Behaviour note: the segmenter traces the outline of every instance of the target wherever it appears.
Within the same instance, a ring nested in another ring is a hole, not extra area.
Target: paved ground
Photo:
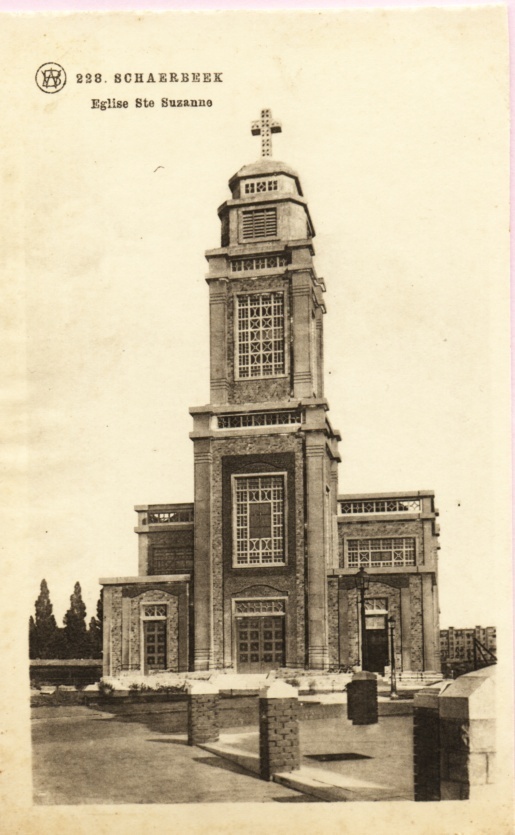
[[[35,708],[32,719],[34,802],[40,804],[243,802],[309,802],[314,799],[279,784],[265,782],[243,770],[235,763],[186,744],[185,726],[186,718],[185,705],[139,705],[125,706],[123,713],[108,713],[94,707],[76,706]],[[378,725],[354,727],[337,707],[325,706],[326,718],[306,718],[320,715],[306,704],[300,724],[301,767],[326,771],[326,777],[337,775],[335,782],[359,785],[346,799],[413,799],[412,756],[412,716],[381,716]],[[222,735],[232,735],[238,748],[256,754],[258,750],[257,717],[257,700],[252,700],[252,709],[235,711],[230,700],[222,712]],[[363,787],[367,783],[376,787],[371,794]]]
[[[170,714],[138,714],[122,717],[81,706],[34,709],[32,723],[34,804],[91,804],[224,802],[309,802],[313,799],[274,783],[268,783],[243,772],[229,762],[187,745],[185,735],[169,732],[177,723],[177,718]]]
[[[412,720],[411,716],[382,716],[377,724],[368,726],[354,726],[343,716],[309,720],[300,722],[301,769],[307,769],[312,777],[318,776],[323,782],[328,782],[337,789],[330,799],[351,800],[413,800]],[[213,753],[219,752],[230,759],[233,751],[237,755],[236,760],[250,768],[258,768],[259,737],[256,727],[250,725],[222,731],[220,743],[206,746]],[[254,757],[253,762],[245,753]]]
[[[347,720],[323,720],[319,719],[300,723],[300,745],[305,765],[314,766],[374,783],[390,789],[399,797],[413,800],[412,716],[384,716],[377,724],[368,726],[354,726]],[[305,755],[335,754],[351,755],[350,759],[323,761]]]

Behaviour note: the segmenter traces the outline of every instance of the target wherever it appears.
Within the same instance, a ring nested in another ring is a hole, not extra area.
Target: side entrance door
[[[148,620],[144,622],[144,641],[145,663],[145,671],[149,670],[166,669],[166,620]]]
[[[284,666],[285,658],[284,616],[268,616],[250,617],[236,617],[237,667],[237,673],[255,673],[266,672]]]
[[[389,663],[388,637],[387,618],[385,615],[366,616],[366,630],[368,671],[375,672],[384,675],[384,669]]]

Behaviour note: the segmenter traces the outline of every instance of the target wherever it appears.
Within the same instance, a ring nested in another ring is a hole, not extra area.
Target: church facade
[[[241,169],[229,180],[230,198],[219,207],[222,246],[207,251],[210,318],[210,403],[193,407],[194,503],[136,506],[139,559],[137,576],[101,579],[104,591],[104,675],[118,675],[126,671],[233,669],[244,674],[280,668],[343,669],[358,665],[380,673],[391,663],[392,645],[398,670],[435,671],[440,669],[437,572],[438,530],[433,492],[416,490],[400,494],[338,495],[339,433],[330,423],[323,385],[323,327],[325,286],[314,266],[314,227],[297,173],[285,164],[271,160],[271,135],[281,129],[265,109],[251,131],[261,136],[262,159]]]

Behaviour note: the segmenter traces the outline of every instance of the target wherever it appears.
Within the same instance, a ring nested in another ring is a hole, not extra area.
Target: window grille
[[[166,604],[148,604],[143,606],[143,616],[149,618],[166,617],[167,613],[167,608]]]
[[[259,181],[253,181],[245,183],[245,194],[263,193],[269,191],[278,191],[278,180],[261,180]]]
[[[339,508],[342,515],[356,514],[414,512],[420,512],[420,500],[413,498],[408,498],[404,499],[393,499],[381,500],[377,499],[367,500],[347,500],[339,502]]]
[[[238,372],[240,378],[268,377],[283,374],[285,369],[284,326],[284,301],[282,293],[269,293],[265,294],[250,294],[237,297],[238,357]]]
[[[247,614],[251,615],[260,614],[284,614],[285,610],[285,600],[269,599],[262,599],[260,600],[254,600],[236,601],[235,606],[235,611],[237,615],[243,615]]]
[[[192,548],[188,546],[175,546],[171,548],[167,547],[154,547],[151,552],[150,559],[150,574],[156,575],[172,573],[191,564],[193,559]]]
[[[277,212],[276,208],[262,208],[242,212],[242,236],[244,240],[250,239],[265,238],[276,236],[277,232]]]
[[[294,411],[284,411],[280,412],[249,413],[239,414],[227,414],[219,415],[217,419],[218,428],[222,429],[282,425],[291,425],[300,424],[301,420],[300,414]]]
[[[286,255],[274,255],[270,256],[266,256],[231,260],[231,272],[245,272],[279,268],[287,266],[290,262],[290,258]]]
[[[348,567],[399,567],[415,565],[415,538],[404,538],[368,539],[356,539],[348,540]]]
[[[284,476],[253,476],[251,477],[235,477],[234,482],[235,544],[235,562],[237,566],[281,564],[285,563],[284,534]]]

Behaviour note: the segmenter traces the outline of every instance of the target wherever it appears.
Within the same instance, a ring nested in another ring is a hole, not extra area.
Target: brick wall
[[[148,574],[170,574],[188,572],[193,570],[193,525],[190,530],[184,530],[150,531],[148,535]]]

